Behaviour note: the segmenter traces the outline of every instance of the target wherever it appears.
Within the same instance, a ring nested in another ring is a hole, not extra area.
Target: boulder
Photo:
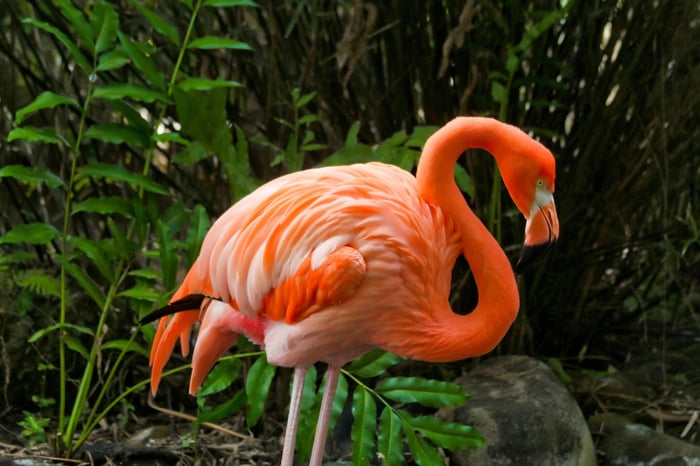
[[[623,417],[612,414],[601,414],[592,417],[589,421],[590,429],[596,439],[596,443],[602,462],[610,466],[644,466],[648,465],[675,466],[700,465],[700,447],[671,436],[658,432],[648,426],[631,422]]]
[[[503,356],[487,360],[465,376],[457,380],[472,396],[466,404],[450,413],[451,420],[473,426],[483,434],[487,442],[487,447],[471,450],[454,452],[451,464],[477,466],[485,465],[596,466],[595,450],[587,424],[575,400],[563,384],[544,363],[526,356]]]

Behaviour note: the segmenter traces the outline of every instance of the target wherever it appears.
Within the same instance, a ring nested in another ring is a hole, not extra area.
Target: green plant
[[[389,369],[402,361],[401,357],[376,349],[358,358],[342,371],[333,405],[330,431],[334,428],[349,396],[352,396],[352,416],[353,464],[369,464],[377,454],[385,465],[405,464],[404,440],[408,446],[412,459],[421,465],[443,464],[437,449],[444,448],[451,451],[481,447],[486,443],[480,433],[471,427],[457,423],[446,422],[428,413],[433,409],[462,405],[469,397],[462,387],[453,383],[417,377],[387,376],[370,386],[369,380],[385,375]],[[250,367],[245,382],[228,401],[215,407],[207,406],[206,397],[232,387],[240,378],[241,360],[257,353],[244,353],[223,357],[207,378],[197,397],[199,412],[197,422],[216,422],[229,416],[247,404],[247,424],[250,429],[259,422],[276,370],[275,366],[269,365],[264,354],[260,354]],[[324,390],[324,380],[317,384],[318,375],[314,365],[307,371],[302,401],[302,408],[296,445],[297,460],[302,463],[309,459],[319,411]],[[421,415],[413,415],[411,406],[420,405]],[[393,403],[401,403],[402,409],[394,407]]]
[[[189,50],[250,50],[243,42],[209,35],[194,38],[194,26],[203,8],[256,5],[248,0],[215,0],[182,2],[191,14],[182,40],[175,24],[138,1],[133,3],[163,47],[176,50],[177,58],[171,69],[163,71],[156,66],[162,49],[155,48],[150,38],[134,39],[125,33],[115,7],[107,1],[98,1],[88,10],[81,10],[68,0],[57,0],[59,16],[42,11],[57,24],[28,17],[23,23],[53,37],[67,53],[85,89],[75,96],[63,89],[60,94],[48,89],[15,113],[14,127],[6,140],[31,146],[48,144],[67,161],[66,170],[57,174],[43,163],[37,166],[7,165],[0,170],[0,179],[10,179],[24,186],[28,197],[37,189],[50,189],[61,202],[58,207],[63,213],[57,226],[47,217],[15,226],[0,237],[0,245],[21,248],[24,253],[14,252],[5,260],[17,266],[36,258],[27,252],[41,250],[57,268],[24,269],[15,276],[15,285],[41,294],[59,303],[55,323],[33,333],[30,344],[57,334],[58,363],[56,369],[58,391],[55,454],[70,457],[109,410],[127,394],[145,386],[142,381],[108,403],[109,390],[130,354],[147,356],[147,350],[135,341],[141,332],[132,332],[128,339],[110,333],[108,323],[115,318],[114,309],[125,305],[142,315],[163,301],[164,293],[155,291],[160,287],[165,291],[174,290],[180,255],[193,260],[209,222],[202,207],[189,211],[177,204],[167,207],[167,188],[149,176],[168,145],[193,146],[194,142],[165,127],[173,106],[179,114],[203,96],[240,86],[233,80],[211,80],[187,74],[183,61]],[[71,321],[73,307],[86,306],[98,316],[93,326]],[[36,440],[48,423],[27,415],[22,424]],[[67,370],[74,356],[82,360],[83,370],[74,392]],[[50,112],[61,116],[54,125],[38,127],[31,124]],[[72,294],[76,288],[91,300],[87,304]],[[148,341],[153,330],[144,326],[141,331]],[[65,21],[69,34],[55,25]],[[77,115],[76,126],[66,126],[62,121],[72,122]]]
[[[442,464],[442,459],[437,451],[438,447],[452,451],[482,447],[486,442],[479,432],[469,426],[444,421],[434,415],[413,415],[409,409],[413,403],[432,409],[460,406],[466,402],[469,396],[458,384],[419,377],[387,377],[380,381],[371,389],[363,379],[376,378],[403,359],[395,355],[379,350],[373,350],[353,362],[343,374],[357,383],[353,396],[353,422],[352,435],[354,444],[353,464],[361,464],[371,461],[376,450],[385,465],[405,464],[403,444],[401,434],[408,445],[413,460],[420,465]],[[404,409],[395,409],[389,401],[401,403]],[[336,401],[341,408],[345,400],[342,393]],[[382,411],[377,425],[378,406]],[[319,409],[316,403],[313,408]]]
[[[259,420],[265,400],[269,391],[269,375],[262,378],[259,368],[264,364],[260,362],[264,357],[259,351],[253,352],[241,351],[243,352],[230,356],[222,357],[206,379],[196,396],[198,408],[197,423],[207,422],[214,423],[229,417],[243,408],[247,403],[250,407],[248,413],[248,426],[252,426]],[[228,389],[241,377],[240,370],[242,366],[241,360],[252,356],[258,356],[256,362],[250,367],[248,380],[254,385],[239,388],[226,402],[214,407],[207,404],[207,397]],[[266,379],[268,384],[263,384]],[[267,371],[274,371],[274,368]]]
[[[259,144],[271,150],[274,155],[269,167],[284,166],[284,172],[289,173],[304,169],[304,163],[310,159],[309,153],[326,149],[326,145],[317,142],[313,126],[321,121],[319,116],[306,108],[315,97],[315,93],[302,94],[300,89],[295,88],[290,91],[291,103],[291,119],[280,116],[274,119],[284,130],[283,138],[284,144],[277,144],[269,139],[265,134],[258,134],[250,138],[250,143]],[[248,141],[240,128],[236,127],[237,137],[240,146],[248,150]]]
[[[46,428],[50,422],[49,418],[38,417],[27,411],[23,411],[24,419],[18,422],[18,425],[23,428],[21,434],[23,436],[28,438],[29,444],[33,446],[38,443],[45,443],[47,440]]]
[[[311,124],[320,122],[319,116],[313,113],[309,113],[301,115],[303,108],[312,101],[316,94],[310,93],[302,95],[300,89],[295,88],[291,90],[292,108],[292,120],[289,121],[283,118],[277,118],[276,121],[285,127],[291,132],[284,150],[277,149],[279,153],[272,163],[272,167],[284,161],[286,166],[287,172],[296,172],[303,168],[305,153],[325,149],[326,145],[315,142],[315,133],[309,128]],[[302,130],[304,134],[302,138]]]

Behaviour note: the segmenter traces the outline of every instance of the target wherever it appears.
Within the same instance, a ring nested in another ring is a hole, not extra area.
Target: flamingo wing
[[[326,276],[332,269],[341,274],[343,267],[328,267],[328,263],[337,260],[346,265],[362,263],[357,253],[336,253],[340,248],[347,247],[358,249],[361,235],[361,213],[357,211],[362,205],[371,203],[371,197],[358,176],[361,166],[307,170],[285,176],[265,185],[226,211],[213,226],[203,244],[197,267],[199,278],[210,277],[213,294],[225,301],[236,300],[238,310],[255,319],[265,308],[265,299],[277,302],[274,290],[280,287],[287,289],[279,293],[279,297],[298,298],[291,295],[291,288],[299,288],[299,284],[293,285],[290,280],[302,281],[312,289],[304,292],[313,292],[315,280],[324,274],[317,273],[324,267]],[[314,301],[311,297],[292,299],[292,307],[301,307]],[[278,309],[267,316],[276,319],[283,317]],[[301,315],[298,311],[289,321],[295,321]],[[356,282],[356,276],[349,281]]]

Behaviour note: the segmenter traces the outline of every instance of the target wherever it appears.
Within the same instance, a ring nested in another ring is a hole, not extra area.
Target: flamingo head
[[[524,245],[519,259],[515,267],[516,273],[522,273],[534,264],[559,236],[559,224],[552,191],[548,188],[543,180],[538,179],[535,190],[535,194],[526,221]]]
[[[526,219],[524,246],[514,270],[518,273],[522,273],[537,262],[559,236],[559,223],[553,195],[555,182],[555,160],[550,151],[541,144],[523,133],[512,138],[507,150],[508,156],[499,158],[499,166],[505,185],[517,207]]]

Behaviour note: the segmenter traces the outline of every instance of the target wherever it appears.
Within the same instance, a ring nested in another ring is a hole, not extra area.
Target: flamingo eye
[[[536,186],[539,187],[544,187],[545,185],[544,181],[542,179],[538,179],[536,182]]]

